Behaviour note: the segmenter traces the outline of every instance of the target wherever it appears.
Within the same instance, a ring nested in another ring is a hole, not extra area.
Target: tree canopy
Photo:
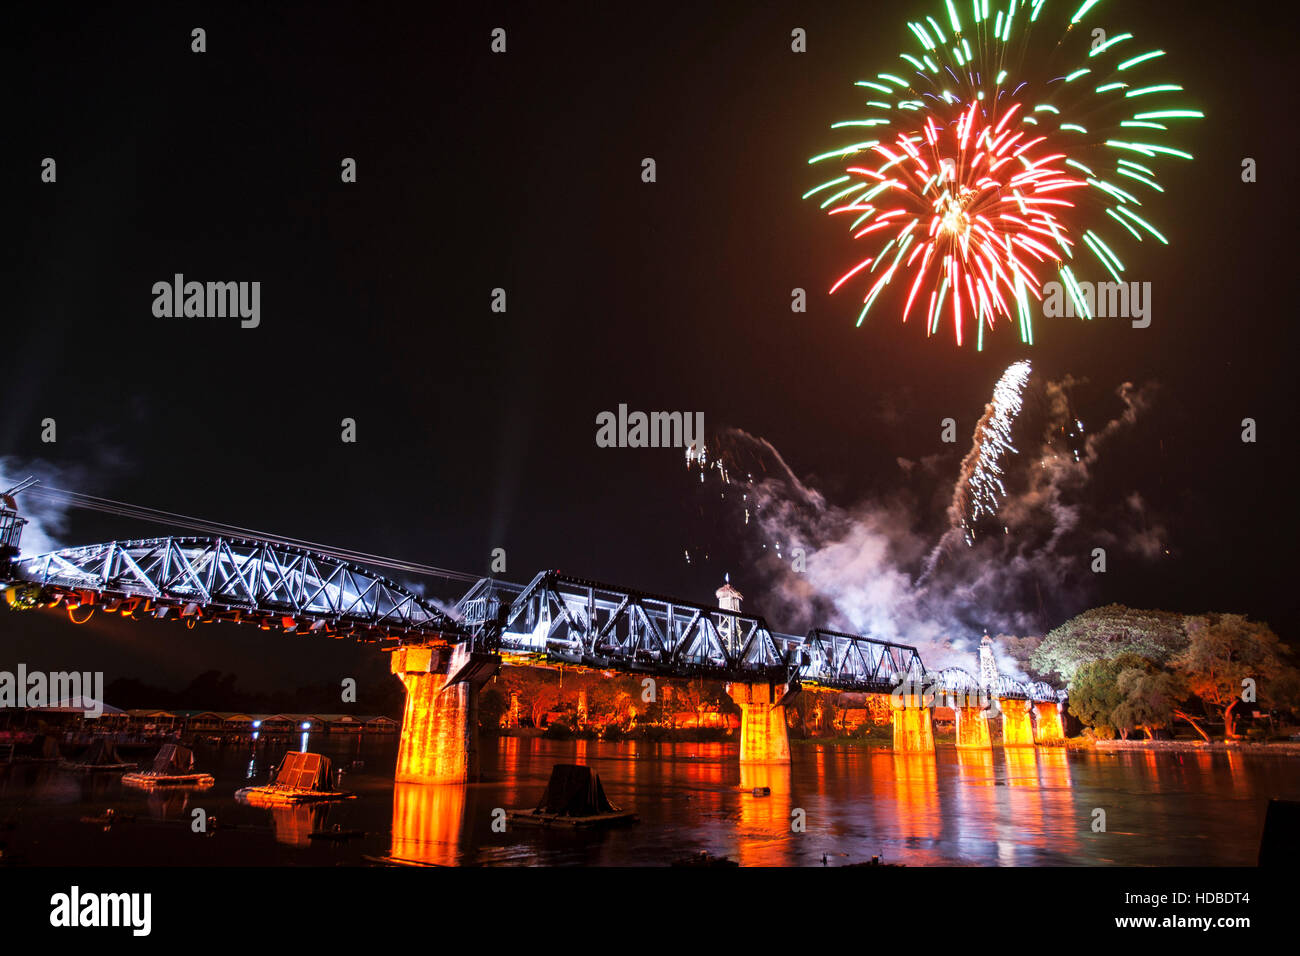
[[[1228,736],[1234,735],[1238,705],[1255,701],[1268,707],[1294,703],[1300,676],[1287,659],[1288,649],[1266,623],[1251,621],[1242,614],[1205,614],[1187,618],[1188,645],[1170,660],[1171,667],[1185,679],[1190,690],[1208,706],[1222,715]]]
[[[1111,660],[1125,654],[1132,654],[1162,663],[1188,645],[1183,615],[1164,611],[1133,609],[1115,603],[1083,612],[1049,632],[1031,656],[1031,664],[1039,673],[1055,673],[1068,682],[1072,682],[1079,667],[1088,661]]]

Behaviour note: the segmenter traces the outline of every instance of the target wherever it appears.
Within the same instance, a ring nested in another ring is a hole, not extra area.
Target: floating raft
[[[236,799],[249,805],[270,807],[296,805],[305,803],[355,799],[355,793],[331,789],[331,761],[322,754],[295,752],[287,752],[271,784],[265,786],[245,788],[235,792]]]
[[[558,764],[553,767],[550,781],[537,807],[531,810],[513,810],[507,812],[507,818],[517,825],[548,828],[586,828],[610,826],[636,821],[635,814],[612,805],[607,799],[599,778],[585,765]]]
[[[148,790],[171,788],[184,788],[205,789],[214,785],[215,780],[211,774],[194,772],[194,757],[192,751],[176,744],[164,744],[155,759],[151,769],[143,772],[125,774],[122,779],[123,785]]]
[[[86,772],[119,772],[136,769],[137,763],[121,760],[112,742],[100,738],[94,740],[85,753],[74,760],[63,759],[59,761],[59,766],[65,769]]]

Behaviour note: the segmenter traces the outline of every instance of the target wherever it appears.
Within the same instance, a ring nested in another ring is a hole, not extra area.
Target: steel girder
[[[141,598],[162,617],[176,607],[182,616],[212,617],[235,611],[235,619],[279,618],[286,629],[362,631],[374,636],[430,638],[437,633],[452,641],[465,639],[466,631],[447,614],[401,586],[359,566],[322,554],[278,543],[250,539],[171,537],[106,543],[46,553],[14,561],[12,577],[40,587],[55,599],[72,592],[95,595],[87,604]]]
[[[925,670],[918,651],[915,647],[822,628],[812,628],[800,643],[803,661],[799,669],[800,678],[807,682],[839,689],[880,693],[890,691],[904,682],[917,683],[924,681]]]
[[[466,627],[475,628],[500,616],[499,649],[505,654],[542,655],[551,660],[587,666],[688,676],[707,676],[723,680],[789,682],[795,679],[794,667],[763,618],[547,571],[539,574],[525,587],[486,579],[473,586],[457,606]]]

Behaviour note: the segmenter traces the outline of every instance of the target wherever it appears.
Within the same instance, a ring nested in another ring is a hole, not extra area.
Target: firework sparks
[[[1003,462],[1008,455],[1019,453],[1012,443],[1012,429],[1022,405],[1022,395],[1031,371],[1029,361],[1018,361],[1007,368],[994,388],[993,399],[976,427],[972,449],[963,462],[962,477],[954,491],[954,508],[959,517],[966,545],[973,545],[976,526],[981,519],[996,515],[1006,493]]]
[[[809,164],[839,163],[841,174],[807,191],[830,215],[847,218],[851,236],[872,248],[831,286],[832,294],[852,279],[867,283],[858,325],[895,278],[908,287],[901,317],[924,314],[927,336],[938,332],[948,316],[958,346],[965,342],[967,322],[975,321],[977,348],[999,319],[1017,322],[1022,340],[1032,344],[1031,302],[1042,299],[1042,285],[1056,275],[1081,316],[1092,317],[1072,267],[1083,250],[1118,282],[1125,267],[1114,251],[1115,237],[1168,242],[1139,212],[1139,194],[1163,193],[1153,166],[1165,157],[1192,159],[1190,154],[1162,142],[1169,122],[1203,117],[1201,111],[1163,107],[1182,86],[1143,79],[1161,69],[1164,51],[1143,49],[1130,34],[1094,30],[1086,23],[1098,0],[1085,0],[1064,25],[1060,43],[1035,44],[1030,33],[1047,29],[1046,0],[970,1],[969,15],[947,0],[946,15],[907,23],[920,49],[899,55],[908,68],[856,84],[867,91],[868,118],[832,124],[832,129],[863,129],[871,137],[812,157]]]

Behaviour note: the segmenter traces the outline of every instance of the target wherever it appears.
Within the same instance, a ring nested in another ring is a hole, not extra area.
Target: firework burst
[[[907,287],[901,316],[924,315],[928,336],[949,320],[958,346],[965,341],[967,322],[975,321],[977,348],[999,319],[1017,322],[1022,341],[1033,343],[1032,302],[1042,299],[1044,283],[1057,277],[1074,302],[1077,315],[1092,316],[1072,267],[1084,254],[1118,282],[1125,267],[1114,250],[1118,239],[1167,241],[1140,211],[1144,199],[1163,192],[1154,167],[1166,158],[1192,159],[1190,154],[1163,142],[1170,122],[1201,118],[1202,112],[1167,106],[1183,88],[1158,76],[1165,51],[1143,47],[1131,34],[1094,26],[1096,0],[1090,0],[1050,21],[1050,0],[946,1],[942,14],[907,23],[919,48],[899,55],[907,68],[856,84],[868,92],[869,117],[833,124],[831,128],[868,130],[867,138],[815,156],[808,163],[838,165],[841,173],[806,192],[833,216],[848,220],[851,235],[871,249],[831,286],[832,294],[852,280],[866,284],[859,326],[883,292],[897,281]],[[1040,43],[1032,37],[1047,30],[1060,42]]]

